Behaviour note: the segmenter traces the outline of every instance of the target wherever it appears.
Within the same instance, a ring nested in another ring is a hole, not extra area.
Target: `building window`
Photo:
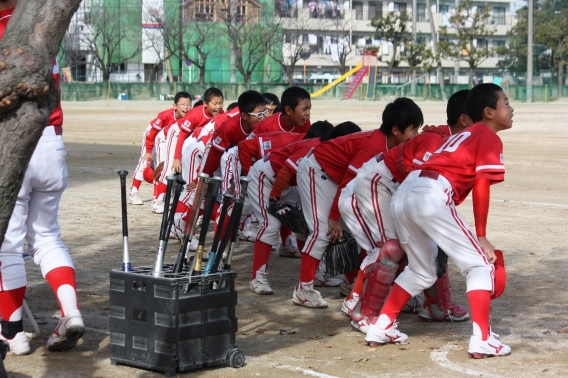
[[[426,16],[426,4],[422,3],[418,3],[417,6],[417,22],[423,22],[428,21],[427,17]]]
[[[214,21],[214,8],[215,0],[202,0],[195,3],[195,21],[204,21],[209,22]]]
[[[439,7],[439,13],[449,13],[449,5],[447,4],[440,4]]]
[[[493,40],[493,47],[495,50],[496,55],[499,57],[504,57],[504,55],[498,50],[500,50],[506,46],[505,40]]]
[[[356,20],[363,20],[363,4],[364,3],[356,1],[358,2],[353,1],[352,3],[353,5],[353,10],[355,10],[356,18]]]
[[[368,21],[369,20],[374,20],[378,19],[382,17],[382,2],[378,1],[369,1]]]
[[[474,41],[477,42],[473,45],[478,49],[479,49],[483,51],[488,51],[488,39],[485,39],[479,38]]]
[[[394,5],[394,11],[402,12],[406,12],[407,8],[407,3],[403,3],[395,2]]]
[[[502,7],[493,7],[493,15],[492,20],[494,25],[505,25],[505,16],[506,8]]]

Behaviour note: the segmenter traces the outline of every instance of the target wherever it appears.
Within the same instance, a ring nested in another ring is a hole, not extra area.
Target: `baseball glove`
[[[158,181],[163,170],[164,166],[164,162],[161,162],[154,170],[153,177],[154,181]]]
[[[331,277],[347,272],[351,271],[359,267],[359,263],[358,256],[360,251],[355,239],[350,232],[343,230],[343,237],[334,243],[329,245],[324,253],[326,268],[326,274]]]
[[[437,273],[438,278],[442,278],[446,273],[447,269],[447,263],[448,257],[446,253],[440,248],[438,246],[438,254],[436,259]]]
[[[276,201],[271,199],[266,211],[277,218],[283,225],[291,229],[295,233],[309,234],[310,232],[309,228],[306,222],[302,211],[298,204],[289,203],[281,201]]]

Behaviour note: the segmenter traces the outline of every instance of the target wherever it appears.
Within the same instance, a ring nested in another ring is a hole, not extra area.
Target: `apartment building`
[[[305,62],[305,70],[308,77],[313,74],[340,74],[343,59],[347,67],[353,67],[361,61],[362,50],[374,47],[378,52],[380,73],[386,74],[388,63],[395,52],[391,43],[382,40],[370,22],[384,15],[388,12],[407,12],[410,17],[408,30],[412,31],[413,17],[416,16],[416,29],[417,40],[431,46],[432,42],[429,17],[424,0],[418,0],[416,15],[412,15],[412,1],[399,0],[395,2],[368,0],[354,0],[337,2],[326,0],[274,0],[277,17],[283,17],[284,41],[284,56],[299,45],[310,52],[309,57]],[[491,16],[486,23],[488,28],[494,28],[495,34],[478,37],[473,43],[486,49],[492,49],[507,45],[508,41],[507,31],[515,24],[515,18],[511,11],[511,5],[515,0],[495,0],[487,3],[491,10]],[[439,31],[440,26],[447,26],[450,34],[454,30],[450,22],[451,15],[455,13],[457,1],[434,0],[430,2],[435,29]],[[465,61],[443,60],[444,75],[448,83],[468,83],[468,66]],[[496,65],[500,58],[495,52],[475,69],[476,78],[491,75],[501,75]],[[402,74],[409,73],[408,64],[403,61],[394,70],[393,83],[405,82],[410,79]],[[301,61],[295,71],[295,78],[300,79],[304,77],[304,61]]]

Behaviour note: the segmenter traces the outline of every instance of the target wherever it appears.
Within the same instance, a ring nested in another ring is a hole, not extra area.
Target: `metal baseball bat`
[[[231,269],[232,260],[234,253],[235,248],[238,235],[238,232],[240,224],[239,222],[235,222],[232,232],[231,237],[231,241],[228,252],[226,257],[226,261],[224,267],[225,272]],[[241,217],[244,204],[244,200],[238,199],[235,203],[233,211],[237,213],[239,218]],[[219,265],[217,263],[217,268]]]
[[[168,182],[168,191],[166,194],[166,199],[164,209],[164,215],[168,214],[167,218],[163,216],[160,234],[160,239],[153,274],[154,277],[159,277],[163,275],[163,266],[165,253],[167,246],[168,237],[173,223],[173,219],[175,215],[175,209],[177,206],[182,189],[186,182],[181,177],[181,175],[176,175],[174,176],[169,176],[166,178]],[[171,211],[166,211],[169,206],[170,194],[171,188],[174,182],[176,183],[173,201]]]
[[[126,176],[128,175],[128,171],[122,170],[117,172],[120,178],[121,190],[122,214],[122,220],[123,242],[123,254],[122,271],[132,271],[129,252],[128,232],[127,217],[127,210],[126,187]]]
[[[210,181],[208,188],[205,206],[197,250],[194,257],[191,268],[189,271],[188,275],[200,275],[201,273],[202,260],[205,246],[205,242],[216,198],[220,185],[223,180],[219,177],[213,177]]]
[[[229,270],[231,265],[233,255],[236,245],[239,224],[237,224],[231,236],[231,243],[229,247],[228,255],[227,256],[225,270]],[[244,201],[247,194],[248,189],[248,185],[252,180],[246,176],[241,176],[240,179],[241,188],[240,197],[243,201],[242,205],[241,205],[239,217],[242,215],[242,209],[244,205]]]
[[[219,242],[221,238],[221,234],[224,228],[225,220],[228,210],[234,197],[230,194],[226,193],[223,197],[222,209],[220,215],[219,220],[212,244],[207,265],[204,272],[206,275],[210,273],[218,251]],[[225,231],[230,227],[230,219]],[[224,239],[227,232],[224,233],[223,238]]]
[[[240,218],[242,211],[242,207],[244,201],[239,198],[234,202],[233,210],[224,234],[223,239],[219,247],[214,260],[211,265],[211,269],[205,272],[207,273],[205,274],[216,273],[217,271],[225,250],[230,241],[233,231],[235,228],[235,224],[239,224]],[[210,260],[214,259],[210,255]],[[238,208],[240,208],[241,210],[239,213]]]
[[[172,273],[181,273],[181,272],[186,261],[187,253],[191,240],[192,240],[196,222],[198,217],[199,211],[206,189],[207,184],[206,181],[209,177],[209,175],[202,173],[198,174],[199,180],[194,197],[194,199],[184,230],[184,239],[174,267]]]

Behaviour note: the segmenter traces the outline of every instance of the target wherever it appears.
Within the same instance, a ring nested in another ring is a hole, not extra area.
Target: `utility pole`
[[[527,102],[532,102],[533,98],[533,12],[534,0],[528,0],[528,42],[527,65],[527,76],[526,80],[527,86]]]
[[[178,82],[183,81],[183,63],[184,57],[183,40],[183,16],[184,4],[184,0],[180,0],[179,18],[179,22],[178,45],[178,50],[179,48],[178,55]]]

